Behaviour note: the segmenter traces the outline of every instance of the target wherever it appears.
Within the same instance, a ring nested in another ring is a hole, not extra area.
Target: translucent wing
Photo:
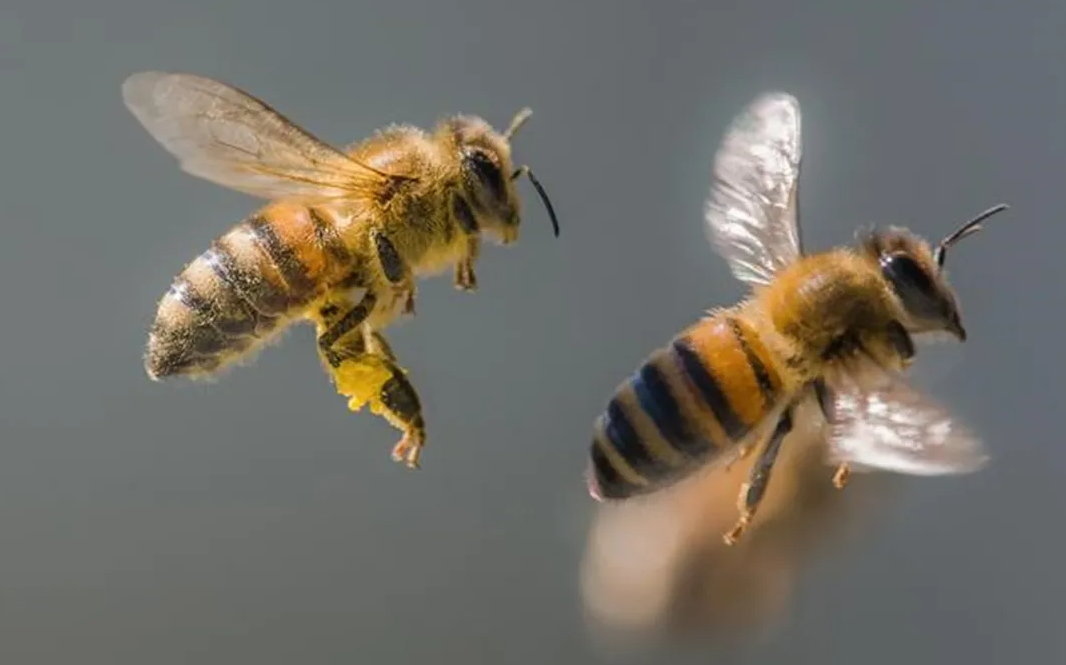
[[[970,473],[979,470],[989,459],[981,442],[942,406],[909,385],[900,377],[885,374],[882,385],[877,387],[861,387],[856,384],[849,388],[834,387],[833,418],[834,423],[830,438],[831,457],[833,462],[848,461],[860,469],[889,471],[911,475],[938,475]]]
[[[705,206],[706,229],[711,243],[728,262],[734,275],[740,280],[753,285],[768,283],[777,270],[797,259],[801,252],[798,219],[797,185],[801,158],[801,117],[798,101],[785,93],[769,93],[758,98],[732,121],[716,156],[711,191]]]
[[[291,198],[312,201],[322,201],[364,196],[387,183],[393,177],[358,162],[297,126],[262,101],[242,91],[211,79],[188,74],[149,71],[131,75],[122,85],[123,101],[136,118],[161,145],[178,159],[184,171],[232,189],[267,199]]]

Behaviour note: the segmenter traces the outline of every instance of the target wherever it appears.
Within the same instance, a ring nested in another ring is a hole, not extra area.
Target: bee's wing
[[[732,121],[716,156],[711,191],[705,205],[706,228],[712,244],[728,262],[734,275],[740,280],[753,285],[768,284],[775,272],[797,259],[802,252],[799,230],[797,188],[801,157],[801,116],[797,99],[783,93],[768,93],[759,97]]]
[[[989,458],[980,440],[968,429],[954,418],[946,408],[911,386],[902,377],[885,374],[880,378],[878,386],[866,387],[855,384],[845,387],[834,385],[833,426],[830,438],[831,459],[835,462],[847,461],[857,467],[919,476],[972,473],[985,465]]]
[[[831,483],[832,470],[827,467],[827,431],[814,400],[802,404],[792,433],[785,438],[760,510],[743,538],[735,546],[724,545],[723,536],[736,522],[738,494],[758,456],[757,452],[731,465],[709,466],[674,486],[648,496],[615,503],[597,504],[586,545],[581,572],[581,591],[585,611],[597,633],[612,641],[635,637],[669,637],[693,633],[715,640],[743,639],[768,627],[787,609],[794,588],[811,557],[824,552],[823,545],[839,546],[867,527],[893,485],[893,475],[871,476],[848,486],[845,502]]]
[[[394,177],[358,162],[297,126],[265,103],[245,92],[214,80],[190,74],[149,71],[130,75],[122,85],[123,101],[136,118],[161,145],[178,159],[184,171],[226,187],[262,198],[322,201],[365,196],[381,187]]]

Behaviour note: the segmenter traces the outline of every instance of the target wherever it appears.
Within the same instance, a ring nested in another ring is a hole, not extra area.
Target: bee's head
[[[1007,204],[1000,204],[967,221],[933,247],[928,242],[905,229],[894,227],[870,233],[862,242],[863,251],[879,264],[882,273],[897,297],[904,316],[902,323],[912,333],[946,332],[965,342],[966,333],[955,293],[948,282],[944,269],[947,250],[961,239],[980,230],[983,222],[993,215],[1007,209]]]
[[[450,134],[459,155],[463,194],[479,230],[506,245],[516,240],[521,219],[521,202],[517,192],[516,181],[523,176],[528,177],[544,204],[553,226],[555,236],[559,235],[559,226],[550,200],[528,166],[515,167],[512,160],[510,141],[514,134],[529,117],[530,109],[523,109],[515,117],[506,131],[500,134],[481,118],[460,115],[447,121],[443,129]]]

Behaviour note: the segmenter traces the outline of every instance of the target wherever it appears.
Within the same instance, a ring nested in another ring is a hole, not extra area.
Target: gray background
[[[1066,5],[1054,0],[853,3],[849,2],[452,2],[9,0],[0,9],[0,300],[5,308],[0,349],[0,661],[7,663],[599,663],[582,622],[576,575],[590,508],[582,483],[589,426],[612,388],[654,347],[711,305],[735,300],[742,291],[704,241],[700,215],[714,149],[729,118],[764,88],[783,88],[800,97],[805,116],[804,214],[811,247],[847,242],[858,223],[898,221],[935,236],[990,204],[1008,199],[1014,210],[957,254],[953,273],[971,333],[964,362],[939,382],[942,397],[988,439],[996,460],[985,472],[963,479],[910,482],[872,537],[811,570],[782,629],[743,656],[749,662],[1054,663],[1065,658],[1062,512],[1066,458],[1061,435],[1063,178],[1066,173]],[[251,89],[328,141],[350,142],[393,120],[425,124],[450,111],[477,112],[500,127],[523,104],[536,110],[515,149],[536,168],[560,211],[564,236],[555,242],[529,188],[521,243],[484,253],[477,296],[454,293],[447,278],[423,283],[418,317],[389,336],[423,394],[431,437],[421,474],[413,475],[387,459],[397,433],[370,414],[350,414],[317,365],[310,329],[296,329],[254,363],[211,385],[151,384],[140,359],[155,304],[177,270],[258,203],[185,175],[123,108],[118,87],[129,72],[155,68],[198,72]]]

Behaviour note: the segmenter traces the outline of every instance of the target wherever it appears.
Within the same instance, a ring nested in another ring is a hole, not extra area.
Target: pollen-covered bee
[[[624,499],[652,493],[709,464],[729,464],[760,450],[738,495],[739,520],[724,535],[726,544],[734,544],[752,520],[769,483],[776,458],[788,433],[810,424],[798,416],[801,404],[813,399],[827,424],[827,462],[835,467],[832,483],[842,489],[851,470],[882,470],[921,476],[973,472],[988,460],[981,442],[901,377],[915,357],[914,339],[945,333],[963,342],[966,337],[957,300],[943,270],[947,252],[958,240],[979,230],[983,221],[1008,207],[1000,204],[968,221],[934,247],[902,227],[871,230],[855,246],[806,255],[801,248],[797,189],[801,157],[800,110],[794,97],[774,92],[759,97],[732,122],[716,156],[712,188],[704,211],[709,239],[728,262],[735,277],[753,287],[749,297],[736,306],[714,310],[655,352],[619,387],[595,423],[588,476],[589,492],[596,500]]]
[[[316,325],[318,353],[328,374],[354,411],[366,404],[403,432],[392,459],[417,469],[426,435],[419,396],[379,331],[403,314],[415,313],[415,277],[432,274],[454,264],[454,286],[470,292],[476,288],[475,266],[483,236],[508,245],[518,238],[521,206],[514,181],[525,175],[535,187],[558,234],[558,225],[549,199],[528,166],[513,167],[510,139],[531,113],[525,108],[501,134],[479,117],[458,115],[444,119],[430,133],[407,125],[393,125],[342,151],[326,144],[250,94],[220,82],[186,73],[144,72],[128,77],[121,88],[126,106],[157,142],[178,159],[182,170],[231,189],[271,201],[226,233],[184,268],[162,298],[148,340],[145,367],[152,380],[171,376],[204,377],[247,357],[291,323],[302,320]]]

